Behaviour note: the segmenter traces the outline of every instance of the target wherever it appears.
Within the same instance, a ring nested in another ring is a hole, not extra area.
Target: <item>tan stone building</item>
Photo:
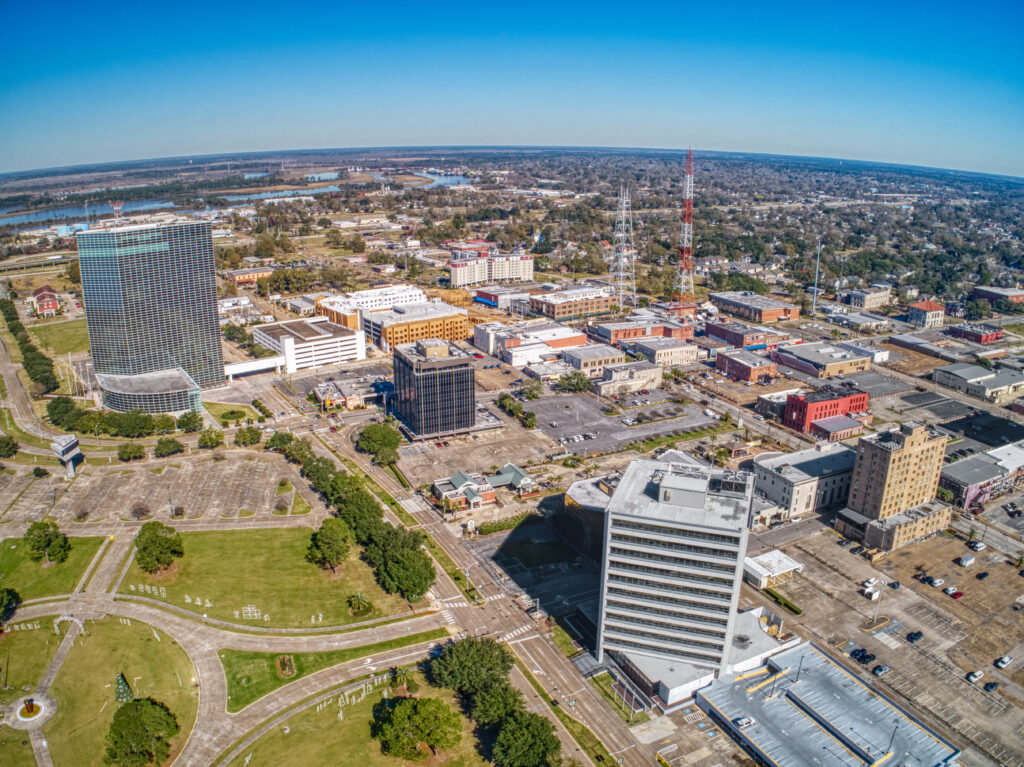
[[[847,509],[840,512],[836,522],[837,529],[846,536],[862,541],[870,547],[888,552],[922,539],[946,528],[950,522],[950,506],[934,500],[939,481],[947,436],[916,422],[907,422],[897,429],[860,438]]]
[[[594,344],[566,350],[562,353],[562,360],[568,365],[592,378],[597,378],[601,377],[606,366],[626,363],[626,358],[624,352],[613,347],[603,344]]]
[[[470,333],[467,311],[437,301],[397,307],[391,310],[365,313],[361,319],[366,338],[380,349],[390,349],[399,344],[411,343],[419,340],[434,338],[455,342],[466,341]]]

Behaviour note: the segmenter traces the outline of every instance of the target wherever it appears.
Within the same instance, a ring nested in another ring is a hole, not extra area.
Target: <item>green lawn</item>
[[[415,764],[442,765],[446,767],[483,767],[488,764],[479,754],[472,723],[463,717],[462,740],[455,748],[441,752],[437,759],[432,758],[419,763],[399,759],[382,754],[378,743],[370,737],[368,724],[372,716],[372,708],[381,699],[384,687],[380,686],[363,700],[339,707],[337,695],[320,712],[315,705],[286,720],[287,734],[278,726],[243,751],[229,767],[279,767],[283,765],[322,765],[333,764],[356,765],[360,767],[410,767]],[[421,675],[416,674],[415,679],[421,685],[416,697],[440,698],[458,712],[452,691],[430,687]]]
[[[448,638],[448,632],[441,628],[373,644],[315,653],[295,653],[288,656],[293,659],[295,674],[284,679],[277,671],[276,660],[281,654],[255,652],[226,649],[220,651],[219,656],[227,678],[228,712],[235,713],[272,691],[310,674],[352,660],[428,641]]]
[[[117,705],[114,692],[116,675],[122,672],[138,697],[151,697],[164,703],[177,718],[181,731],[172,742],[172,757],[184,744],[195,720],[199,693],[194,669],[184,651],[166,635],[145,624],[133,621],[131,625],[121,624],[119,617],[86,622],[87,636],[80,636],[65,660],[49,692],[58,702],[57,714],[43,728],[56,767],[103,765],[104,740]]]
[[[14,620],[10,625],[40,624],[40,629],[24,630],[11,630],[0,635],[0,665],[4,683],[14,689],[0,690],[0,705],[10,704],[16,698],[24,694],[23,687],[35,688],[51,659],[58,648],[61,638],[52,632],[52,617],[23,621]],[[5,764],[1,756],[0,764]]]
[[[28,555],[28,548],[21,539],[6,539],[0,542],[0,572],[3,576],[0,583],[17,591],[23,601],[46,596],[67,594],[71,593],[101,544],[103,537],[75,537],[71,539],[71,550],[67,560],[63,563],[44,566],[31,560]]]
[[[5,727],[0,730],[0,765],[7,767],[36,767],[36,761],[30,743],[28,732]]]
[[[610,705],[627,724],[631,725],[643,723],[649,721],[649,715],[645,712],[631,712],[629,708],[612,689],[613,680],[610,674],[602,673],[589,680]]]
[[[81,319],[71,321],[32,326],[28,328],[30,334],[35,337],[41,350],[56,355],[65,355],[69,353],[84,352],[90,349],[86,320]]]
[[[233,410],[236,411],[241,411],[245,413],[241,420],[249,418],[255,421],[259,416],[252,407],[245,405],[204,401],[203,406],[214,418],[220,421],[223,414]]]
[[[385,594],[376,583],[370,570],[358,557],[358,549],[354,547],[336,575],[307,562],[305,558],[311,535],[310,529],[264,529],[250,530],[182,533],[185,555],[170,573],[147,575],[133,562],[120,588],[121,593],[138,594],[140,585],[164,587],[168,603],[217,618],[254,626],[283,627],[335,626],[356,621],[348,612],[346,598],[356,592],[366,593],[375,608],[374,617],[395,614],[409,608],[400,596]],[[246,617],[243,607],[252,606],[259,610],[259,617]],[[203,599],[202,609],[196,606],[196,599]]]
[[[304,515],[310,512],[311,508],[303,496],[296,491],[293,500],[290,512],[291,515]]]

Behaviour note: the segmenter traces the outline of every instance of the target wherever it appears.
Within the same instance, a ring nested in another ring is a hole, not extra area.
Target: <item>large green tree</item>
[[[0,435],[0,458],[11,458],[16,454],[19,448],[19,443],[13,438],[7,435]]]
[[[521,693],[510,685],[507,678],[495,678],[473,696],[470,714],[475,721],[486,727],[490,727],[500,724],[517,712],[525,710],[523,699]]]
[[[555,733],[554,726],[547,718],[531,712],[520,711],[515,713],[503,723],[495,741],[493,749],[494,761],[504,767],[546,767],[551,759],[556,758],[560,751],[560,743]]]
[[[151,764],[160,765],[169,757],[169,740],[177,734],[180,729],[175,717],[164,704],[148,697],[123,704],[115,712],[107,735],[105,761],[109,764],[131,767],[144,767]]]
[[[401,435],[397,430],[386,424],[369,424],[361,433],[357,445],[358,449],[364,452],[373,454],[376,462],[382,465],[388,465],[397,462],[397,448],[401,441]]]
[[[135,443],[123,443],[118,448],[117,455],[119,460],[126,462],[142,459],[145,454],[143,447]]]
[[[439,698],[400,698],[396,700],[383,700],[374,706],[374,715],[371,725],[371,734],[380,742],[383,753],[402,759],[421,760],[432,754],[436,757],[440,750],[455,747],[462,739],[460,716]]]
[[[53,521],[41,521],[30,524],[25,535],[25,539],[29,547],[30,557],[35,561],[44,560],[48,562],[62,563],[67,559],[71,546],[67,536],[59,530],[58,526]]]
[[[187,433],[198,432],[202,427],[202,417],[197,411],[188,411],[177,418],[176,426],[180,430]]]
[[[586,375],[579,371],[573,371],[573,372],[563,375],[558,379],[558,385],[560,389],[569,392],[581,392],[590,389],[591,385],[591,381]]]
[[[176,557],[183,557],[184,551],[181,536],[174,528],[157,521],[151,521],[144,524],[140,529],[135,539],[136,551],[136,560],[140,568],[149,573],[153,573],[170,565]]]
[[[472,697],[490,685],[496,679],[506,679],[513,664],[513,658],[505,646],[489,638],[468,637],[445,646],[439,656],[431,661],[430,670],[432,678],[438,685],[452,689],[463,695]]]
[[[341,564],[346,558],[350,550],[351,531],[342,520],[335,518],[328,518],[323,521],[319,529],[312,534],[308,557],[312,562],[322,567],[329,567],[333,574],[337,565]]]
[[[184,445],[176,439],[170,438],[160,438],[157,442],[154,448],[154,456],[158,458],[170,456],[184,451]]]
[[[224,443],[224,436],[223,432],[212,427],[201,430],[198,439],[198,447],[202,449],[212,449],[218,447]]]
[[[0,587],[0,624],[5,623],[14,613],[17,608],[21,603],[21,598],[17,591],[8,587]]]
[[[262,436],[262,432],[257,427],[245,427],[238,430],[235,435],[235,444],[241,446],[249,446],[258,444],[261,440]]]

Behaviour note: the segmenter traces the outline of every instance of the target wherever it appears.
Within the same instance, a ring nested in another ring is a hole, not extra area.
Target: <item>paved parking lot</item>
[[[974,749],[1000,764],[1024,766],[1024,670],[1016,671],[1016,663],[1004,673],[994,668],[992,662],[1004,653],[1020,659],[1024,650],[1024,615],[1017,601],[1024,588],[1024,581],[1002,556],[989,550],[976,554],[977,562],[967,570],[953,562],[966,549],[964,541],[942,535],[895,553],[875,565],[839,546],[835,533],[824,532],[784,546],[783,550],[805,566],[804,572],[778,589],[804,610],[803,616],[787,618],[814,633],[884,690],[888,688],[947,726],[970,745],[964,764],[991,764]],[[879,602],[872,602],[859,593],[860,583],[870,577],[902,583],[901,589],[883,588]],[[965,597],[956,601],[937,588],[918,582],[913,575],[922,572],[944,579],[946,585],[955,584]],[[877,657],[865,666],[849,658],[849,652],[862,646]],[[870,676],[872,667],[886,663],[892,669],[881,678]],[[966,673],[981,669],[985,675],[979,683],[967,683]],[[884,622],[868,632],[863,628],[876,613]],[[920,630],[925,636],[914,645],[906,640],[907,633]],[[1000,688],[990,694],[982,688],[987,681],[1000,681]],[[989,571],[989,578],[978,581],[976,574]],[[744,603],[754,603],[745,593]]]
[[[564,450],[581,456],[590,453],[604,453],[616,451],[633,442],[702,429],[714,424],[715,420],[705,415],[701,407],[694,405],[681,405],[674,403],[655,405],[632,406],[623,410],[621,415],[608,416],[602,411],[606,406],[589,394],[545,396],[528,405],[536,413],[539,427],[551,438],[556,441],[593,433],[594,438],[564,442]],[[622,423],[624,419],[664,418],[668,419],[630,425]]]

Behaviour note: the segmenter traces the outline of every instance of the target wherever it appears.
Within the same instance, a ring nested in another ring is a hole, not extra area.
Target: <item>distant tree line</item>
[[[38,396],[53,391],[58,388],[58,382],[54,370],[52,360],[38,350],[32,342],[28,333],[18,318],[16,307],[10,299],[1,299],[0,304],[0,311],[3,315],[8,329],[15,338],[22,356],[22,365],[27,375],[34,384],[32,393]]]

